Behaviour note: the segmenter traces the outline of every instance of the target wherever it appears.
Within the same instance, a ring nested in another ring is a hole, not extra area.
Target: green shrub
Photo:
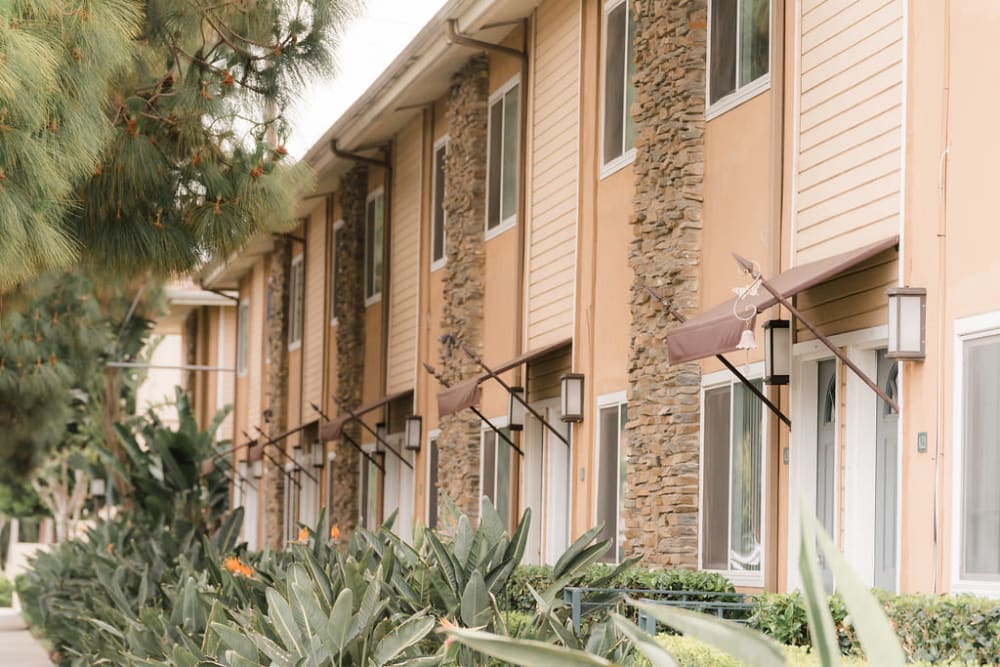
[[[948,596],[920,595],[892,595],[878,590],[877,596],[894,627],[908,660],[934,662],[948,660],[981,664],[993,664],[1000,661],[1000,602],[966,595]],[[803,600],[798,592],[787,594],[767,594],[756,596],[749,626],[766,634],[785,645],[807,647],[811,645]],[[860,653],[860,646],[842,601],[837,595],[828,599],[842,654]]]
[[[8,579],[1,575],[0,576],[0,607],[8,607],[12,606],[12,596],[14,589],[14,583]]]

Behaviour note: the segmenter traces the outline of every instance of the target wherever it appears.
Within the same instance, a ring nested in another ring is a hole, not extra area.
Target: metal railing
[[[701,591],[568,587],[563,590],[563,599],[571,608],[574,627],[580,632],[583,617],[595,610],[614,607],[628,597],[653,603],[696,611],[739,623],[746,623],[753,611],[752,595],[733,592],[709,592]],[[657,631],[656,620],[639,611],[637,620],[639,626],[648,633],[655,635]]]

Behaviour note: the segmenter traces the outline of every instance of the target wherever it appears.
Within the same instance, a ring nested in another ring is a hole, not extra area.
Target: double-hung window
[[[598,476],[597,509],[597,521],[604,525],[600,539],[612,539],[614,548],[605,557],[616,562],[621,562],[624,558],[625,538],[623,512],[627,486],[627,447],[625,425],[627,421],[627,406],[624,393],[613,395],[598,398],[598,425],[597,472]]]
[[[769,84],[770,46],[770,0],[711,0],[709,33],[710,37],[708,90],[709,115],[723,112],[766,88]]]
[[[343,236],[344,220],[338,220],[333,225],[331,257],[330,288],[331,295],[330,300],[331,326],[336,325],[338,321],[338,311],[340,306],[341,300],[340,292],[341,288],[338,276],[339,263],[338,258]]]
[[[509,525],[514,512],[513,501],[514,469],[513,451],[509,443],[492,430],[482,430],[482,495],[488,497],[502,519]],[[503,436],[510,438],[510,428],[504,427],[499,429]]]
[[[954,538],[952,590],[992,595],[1000,595],[1000,486],[996,481],[1000,475],[1000,449],[997,435],[1000,431],[1000,336],[1000,313],[967,318],[956,322],[957,337],[955,355],[955,426],[956,454],[953,477],[955,540]]]
[[[520,93],[519,78],[514,77],[489,98],[488,127],[487,204],[486,234],[488,238],[515,225],[517,220],[517,203],[519,144]]]
[[[747,387],[727,377],[712,383],[710,377],[703,391],[701,529],[700,568],[728,572],[734,582],[741,585],[763,585],[763,498],[765,442],[763,404]],[[754,379],[753,384],[760,388],[763,382]]]
[[[630,112],[635,96],[635,64],[633,47],[635,32],[635,22],[629,0],[607,0],[604,9],[604,93],[602,155],[602,175],[606,175],[626,164],[634,158],[635,125]]]
[[[237,375],[241,377],[247,375],[248,371],[248,345],[249,323],[249,303],[246,301],[240,301],[238,309],[237,336]]]
[[[446,184],[445,165],[447,154],[448,141],[446,136],[435,143],[433,155],[433,197],[431,247],[431,271],[435,270],[444,265],[446,256],[445,235],[446,213],[444,207],[444,200]]]
[[[438,443],[441,431],[435,430],[428,435],[428,475],[427,492],[428,496],[427,507],[427,527],[433,530],[438,528],[438,517],[440,501],[439,478],[438,472],[439,460],[439,454]]]
[[[301,347],[302,335],[304,292],[303,254],[299,254],[293,258],[291,265],[290,276],[288,340],[289,351]]]
[[[366,208],[365,237],[365,291],[366,305],[370,305],[381,299],[383,270],[384,208],[384,192],[380,189],[368,196]]]

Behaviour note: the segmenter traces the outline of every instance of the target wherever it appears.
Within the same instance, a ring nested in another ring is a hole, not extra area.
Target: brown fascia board
[[[238,290],[240,280],[262,256],[271,251],[273,247],[273,235],[269,233],[261,233],[251,239],[245,248],[240,251],[231,254],[224,259],[219,258],[209,262],[194,274],[193,279],[196,283],[207,289],[230,290]]]

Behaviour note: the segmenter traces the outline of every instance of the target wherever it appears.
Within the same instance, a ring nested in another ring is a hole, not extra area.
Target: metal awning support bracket
[[[766,280],[756,270],[753,263],[733,252],[734,258],[743,270],[752,277],[760,281],[760,286],[766,290],[799,321],[846,366],[884,401],[897,414],[901,413],[898,404],[881,389],[875,382],[826,336],[819,331],[811,322]]]
[[[368,461],[374,465],[384,474],[385,470],[384,466],[375,459],[369,452],[365,451],[363,447],[347,434],[342,431],[341,432],[340,436],[361,453]],[[314,403],[310,402],[310,406],[314,409],[313,410],[319,414],[321,418],[327,421],[331,421],[327,415]]]
[[[255,430],[262,436],[267,439],[267,444],[274,446],[281,454],[284,458],[295,465],[300,470],[311,480],[317,484],[319,484],[319,480],[304,467],[299,464],[299,462],[285,452],[283,447],[280,446],[279,442],[273,439],[258,426],[254,426]],[[287,436],[291,434],[291,432],[285,435]]]
[[[414,469],[412,464],[406,459],[371,427],[363,421],[359,415],[345,406],[344,402],[333,395],[333,400],[337,403],[339,408],[349,416],[354,421],[361,425],[361,427],[375,437],[378,443],[393,454],[404,464],[412,470]]]
[[[301,490],[301,483],[292,476],[287,473],[279,461],[267,453],[266,447],[263,447],[261,451],[263,456],[264,456],[280,470],[284,476],[290,480]],[[248,439],[252,439],[247,431],[242,431],[243,435]]]
[[[714,356],[746,387],[759,399],[784,423],[791,429],[791,420],[747,378],[730,362],[720,354]],[[671,303],[667,301],[647,285],[646,290],[661,306],[681,324],[685,322],[687,318]]]
[[[483,414],[478,408],[472,406],[469,409],[500,438],[513,449],[522,457],[524,456],[523,450],[519,447],[505,434],[488,419]],[[444,387],[449,389],[450,384],[442,378],[433,367],[424,362],[423,367]]]
[[[482,361],[483,360],[464,343],[461,346],[463,351],[469,358],[475,362],[493,379],[497,381],[512,398],[519,402],[522,406],[554,435],[567,446],[570,446],[569,440],[558,430],[551,424],[517,392],[512,391],[512,388],[496,373]]]

